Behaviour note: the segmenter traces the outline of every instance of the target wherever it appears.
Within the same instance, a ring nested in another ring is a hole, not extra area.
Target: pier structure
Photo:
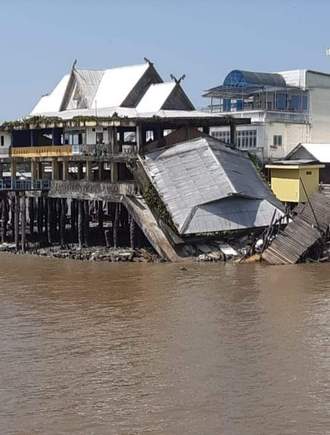
[[[182,88],[179,79],[164,83],[150,61],[142,65],[102,71],[78,70],[74,64],[71,71],[50,94],[42,98],[28,117],[22,120],[4,123],[0,128],[0,132],[8,146],[0,148],[0,232],[2,241],[15,241],[16,249],[24,251],[29,242],[36,242],[43,245],[78,243],[81,247],[93,243],[103,244],[109,247],[151,245],[161,257],[175,261],[181,256],[173,241],[176,235],[162,223],[146,199],[139,161],[150,146],[154,146],[170,133],[178,131],[177,141],[188,139],[196,128],[207,135],[211,127],[229,126],[234,144],[236,125],[249,123],[249,119],[238,119],[196,111]]]

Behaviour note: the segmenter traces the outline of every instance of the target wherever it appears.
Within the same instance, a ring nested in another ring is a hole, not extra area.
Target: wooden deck
[[[292,221],[287,225],[283,231],[280,231],[269,247],[262,254],[263,259],[270,264],[294,264],[300,261],[310,248],[314,246],[317,242],[323,238],[328,230],[330,223],[330,198],[320,193],[314,193],[310,199],[310,203],[302,204],[298,205],[295,210],[295,216]]]

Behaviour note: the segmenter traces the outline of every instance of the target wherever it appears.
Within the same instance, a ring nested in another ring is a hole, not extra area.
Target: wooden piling
[[[118,231],[119,213],[119,205],[117,202],[115,205],[115,210],[113,224],[113,244],[114,248],[117,248],[118,238]]]
[[[19,249],[19,228],[20,208],[20,201],[19,192],[15,192],[14,207],[15,208],[14,215],[14,231],[15,241],[16,251],[20,250]]]
[[[21,200],[22,207],[21,208],[21,247],[22,253],[25,253],[26,245],[26,198],[24,192],[21,198]]]
[[[133,250],[135,247],[135,222],[132,216],[130,216],[129,219],[129,228],[130,242],[130,246]]]
[[[60,201],[61,205],[60,226],[60,243],[62,248],[64,247],[65,243],[65,232],[66,214],[66,199],[62,198]]]
[[[53,239],[52,240],[53,228],[53,200],[52,198],[48,198],[47,205],[48,222],[47,231],[47,240],[49,245],[52,245]]]
[[[81,249],[83,245],[83,235],[84,231],[83,226],[84,228],[84,215],[83,217],[84,212],[84,208],[83,201],[81,200],[77,200],[78,204],[78,240],[79,248]]]
[[[90,201],[86,200],[82,203],[84,203],[84,241],[86,246],[88,246],[89,238],[89,222],[90,218],[89,213],[89,202]]]
[[[32,197],[30,197],[28,201],[28,205],[29,221],[30,237],[33,237],[34,229],[35,210],[34,203],[34,198]]]
[[[3,244],[6,241],[7,237],[8,217],[9,217],[8,206],[8,201],[7,194],[4,194],[2,210],[2,229],[1,240]]]

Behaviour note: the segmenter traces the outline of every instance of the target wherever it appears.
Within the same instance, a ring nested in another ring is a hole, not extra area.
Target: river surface
[[[252,435],[330,435],[330,265],[273,266],[220,264],[208,265],[188,265],[186,271],[172,264],[97,264],[24,256],[0,255],[0,435],[61,434]]]

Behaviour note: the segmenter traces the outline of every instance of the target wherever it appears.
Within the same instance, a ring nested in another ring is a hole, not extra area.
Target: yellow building
[[[287,161],[279,161],[273,164],[266,165],[266,168],[270,169],[271,183],[271,189],[279,200],[283,202],[290,202],[295,203],[307,201],[306,192],[308,196],[319,190],[319,169],[325,166],[321,164],[312,163],[301,161],[285,160]]]

